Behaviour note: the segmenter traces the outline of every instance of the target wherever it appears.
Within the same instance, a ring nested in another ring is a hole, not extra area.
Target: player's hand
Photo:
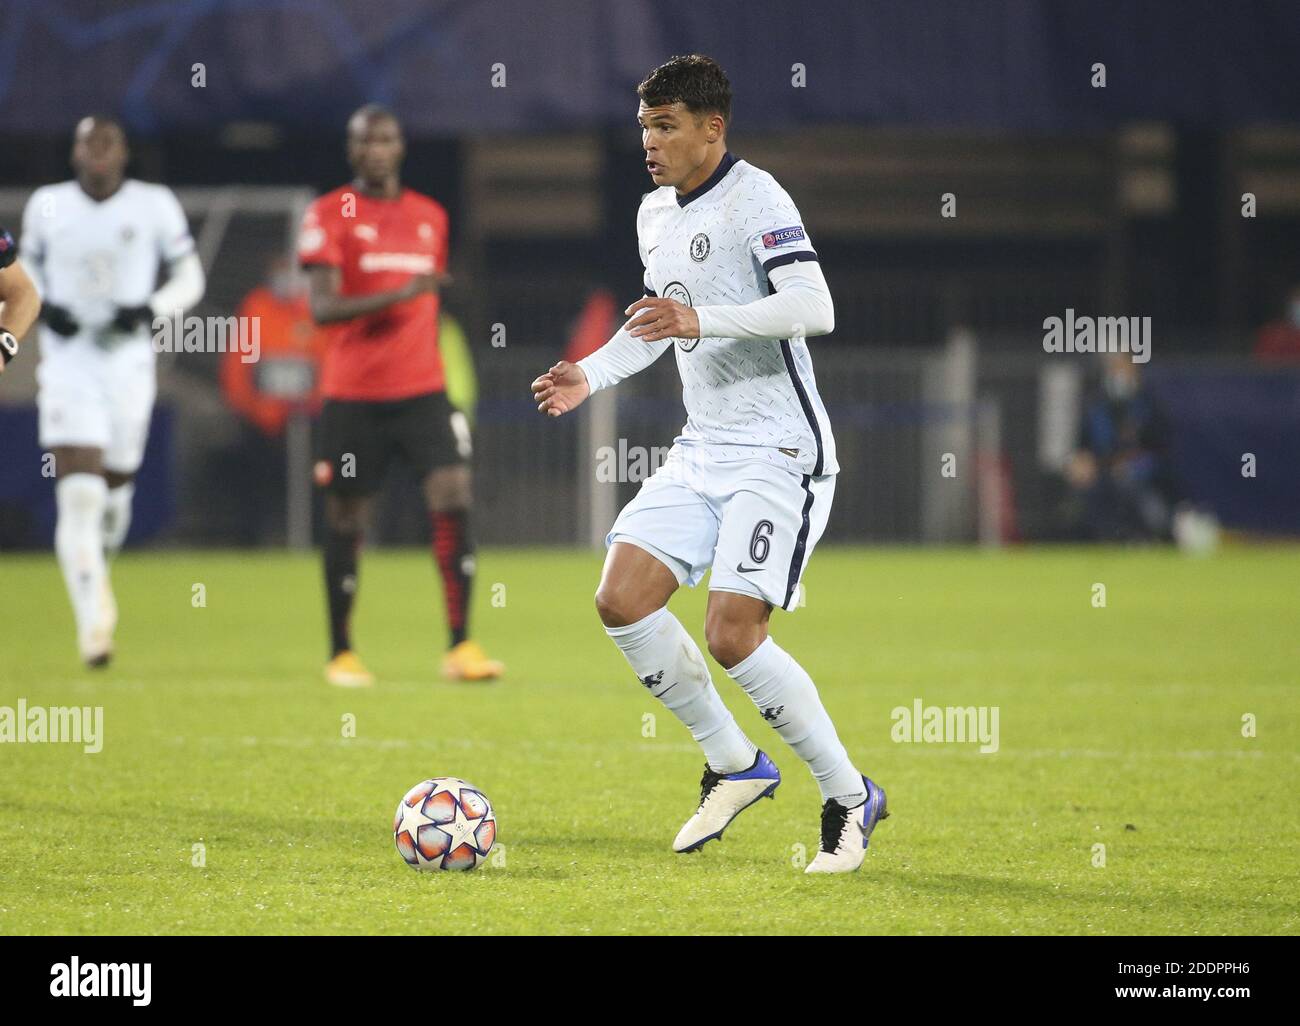
[[[538,404],[538,410],[553,418],[576,409],[590,394],[590,386],[582,369],[575,364],[561,360],[532,383],[533,398]]]
[[[112,324],[114,330],[125,333],[133,333],[140,325],[152,323],[153,313],[149,304],[117,308]]]
[[[649,342],[657,341],[667,338],[678,338],[691,339],[700,337],[698,315],[694,309],[670,298],[648,296],[631,304],[624,312],[629,316],[636,315],[626,326],[629,334]]]
[[[79,323],[66,308],[47,302],[41,307],[40,318],[52,331],[61,336],[70,337],[77,334],[80,329]]]

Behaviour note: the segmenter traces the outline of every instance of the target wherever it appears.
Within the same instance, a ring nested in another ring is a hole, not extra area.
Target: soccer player
[[[41,359],[37,369],[40,445],[54,456],[57,506],[56,551],[74,611],[80,655],[89,667],[105,667],[111,658],[117,611],[109,577],[108,560],[120,549],[129,528],[135,475],[142,460],[156,392],[155,353],[151,340],[154,317],[172,316],[198,303],[205,288],[204,274],[182,208],[169,188],[124,177],[130,153],[122,127],[110,118],[91,116],[76,125],[71,160],[76,179],[35,190],[24,211],[22,245],[42,296]],[[156,289],[161,270],[167,279]]]
[[[310,275],[310,307],[316,322],[332,326],[322,373],[322,454],[316,465],[316,482],[327,490],[324,559],[332,654],[326,668],[327,681],[340,686],[369,686],[374,680],[351,647],[350,616],[357,589],[358,551],[373,499],[392,457],[402,458],[418,475],[431,521],[433,553],[443,580],[451,636],[442,671],[451,679],[486,680],[499,676],[504,668],[468,636],[468,616],[475,550],[470,529],[471,483],[471,437],[467,418],[448,402],[438,343],[439,292],[448,261],[448,218],[442,205],[400,184],[404,142],[399,121],[387,108],[368,104],[352,115],[347,128],[348,157],[355,176],[353,182],[317,199],[307,212],[300,237],[299,259]]]
[[[36,286],[17,259],[18,251],[14,237],[5,229],[0,226],[0,375],[19,350],[18,340],[28,331],[39,315],[41,303]]]
[[[807,672],[767,634],[771,609],[793,610],[799,602],[800,578],[827,522],[838,468],[831,429],[816,389],[806,336],[828,334],[833,329],[833,303],[797,208],[772,176],[727,151],[731,85],[714,59],[694,54],[666,61],[639,85],[639,116],[648,172],[656,188],[642,199],[637,224],[646,295],[624,311],[632,317],[601,349],[574,364],[561,361],[532,383],[539,410],[554,417],[571,411],[597,389],[612,387],[674,347],[688,419],[664,463],[620,514],[606,538],[609,548],[595,602],[600,618],[644,686],[686,725],[707,756],[699,805],[673,842],[675,852],[691,852],[718,836],[742,810],[775,790],[782,778],[773,762],[744,734],[715,691],[703,655],[665,604],[681,584],[695,585],[711,570],[705,632],[710,653],[756,704],[764,718],[810,767],[823,796],[820,849],[807,873],[848,872],[860,867],[872,829],[887,815],[885,792],[853,766]]]

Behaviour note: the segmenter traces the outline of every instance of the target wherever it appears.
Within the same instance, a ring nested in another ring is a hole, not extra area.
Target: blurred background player
[[[40,310],[40,298],[35,285],[17,258],[18,250],[13,235],[0,226],[0,375],[18,352],[20,340],[35,322]]]
[[[324,561],[331,639],[326,679],[339,686],[368,686],[374,680],[351,647],[350,616],[358,581],[358,553],[376,492],[393,455],[402,459],[417,473],[431,521],[433,553],[443,581],[452,646],[443,659],[443,673],[451,679],[482,680],[498,677],[504,668],[468,636],[468,615],[474,568],[474,548],[470,527],[471,486],[469,421],[447,399],[445,372],[438,345],[439,290],[448,261],[448,218],[441,204],[400,184],[404,142],[398,119],[385,108],[370,104],[356,111],[348,122],[347,147],[355,181],[317,199],[305,215],[298,256],[310,275],[310,307],[316,322],[331,326],[332,337],[323,362],[322,457],[316,466],[316,482],[327,489]]]
[[[590,395],[646,368],[666,350],[674,347],[688,419],[664,464],[620,513],[611,530],[596,606],[607,631],[646,688],[683,722],[707,755],[698,810],[676,835],[674,851],[691,853],[719,836],[742,810],[776,790],[781,776],[771,759],[747,737],[717,694],[698,646],[666,606],[677,587],[710,577],[705,632],[710,653],[813,772],[824,799],[820,848],[807,873],[842,873],[858,869],[875,824],[887,815],[885,792],[854,767],[808,673],[768,635],[772,608],[795,609],[804,569],[827,524],[838,470],[831,428],[818,393],[805,336],[826,335],[833,329],[833,302],[796,206],[772,176],[727,152],[726,134],[731,110],[731,85],[714,59],[696,55],[671,58],[638,86],[645,165],[656,188],[643,198],[636,220],[646,296],[624,311],[635,315],[598,351],[575,364],[563,361],[532,383],[540,410],[555,417],[572,410]]]
[[[108,560],[122,546],[130,524],[134,477],[143,457],[156,391],[152,325],[155,317],[172,316],[201,300],[206,281],[182,207],[168,187],[125,178],[129,154],[124,131],[114,119],[93,116],[82,119],[75,130],[71,161],[76,179],[36,189],[24,210],[22,245],[43,298],[38,400],[40,445],[54,456],[57,504],[56,551],[73,608],[80,654],[89,667],[108,665],[118,613],[109,580]],[[156,289],[161,270],[166,282]]]

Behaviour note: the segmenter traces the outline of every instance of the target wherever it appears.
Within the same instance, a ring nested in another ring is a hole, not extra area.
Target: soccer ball
[[[496,839],[496,821],[490,802],[484,794],[462,779],[453,777],[440,777],[425,780],[410,789],[398,805],[394,821],[394,833],[397,850],[406,863],[417,870],[467,870],[475,868],[488,856]]]

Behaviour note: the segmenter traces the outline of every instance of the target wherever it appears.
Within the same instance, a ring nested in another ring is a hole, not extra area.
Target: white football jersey
[[[670,186],[661,187],[643,197],[636,224],[647,293],[676,300],[689,306],[746,305],[772,294],[767,273],[775,267],[817,257],[792,199],[770,174],[727,153],[712,177],[682,197]],[[676,340],[675,350],[688,420],[677,442],[704,446],[712,459],[760,458],[815,476],[838,473],[832,430],[816,387],[809,347],[802,338],[779,340],[705,338]]]
[[[86,194],[75,180],[38,188],[29,200],[24,213],[21,244],[24,260],[33,272],[45,301],[67,308],[82,328],[78,337],[101,343],[112,341],[107,330],[117,308],[146,305],[157,286],[161,268],[194,250],[194,242],[181,206],[169,187],[127,179],[113,195],[100,203]],[[150,327],[146,322],[135,333],[142,338],[150,338]],[[48,328],[42,330],[42,345],[48,345],[51,335]]]

